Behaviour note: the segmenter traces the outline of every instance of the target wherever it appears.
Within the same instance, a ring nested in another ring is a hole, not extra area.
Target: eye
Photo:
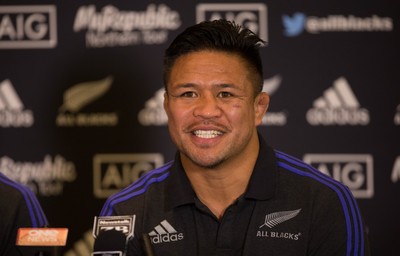
[[[218,92],[218,97],[223,98],[225,98],[233,96],[232,93],[224,91],[219,93]]]
[[[181,94],[181,97],[192,98],[196,97],[197,96],[195,92],[189,91],[187,92],[185,92]]]

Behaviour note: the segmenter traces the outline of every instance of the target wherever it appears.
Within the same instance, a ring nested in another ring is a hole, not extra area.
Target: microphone
[[[135,215],[128,215],[126,216],[117,216],[95,217],[94,219],[93,236],[95,239],[92,256],[125,256],[127,243],[133,236],[134,232]]]
[[[155,254],[153,248],[151,244],[151,242],[150,238],[148,234],[143,234],[144,248],[146,256],[155,256]]]
[[[19,248],[23,255],[30,256],[53,256],[58,255],[57,250],[59,246],[65,246],[66,244],[68,233],[68,228],[19,228],[17,233],[16,244]]]
[[[120,256],[124,255],[125,251],[126,243],[126,235],[123,233],[119,231],[113,230],[108,230],[99,234],[94,244],[94,249],[92,255],[107,256]]]

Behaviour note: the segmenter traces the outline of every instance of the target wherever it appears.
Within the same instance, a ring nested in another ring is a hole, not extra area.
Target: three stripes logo
[[[361,108],[359,103],[350,86],[344,77],[341,77],[334,81],[333,86],[325,91],[322,97],[315,100],[313,104],[313,108],[308,111],[306,115],[307,121],[312,125],[368,125],[370,120],[368,109]]]
[[[29,127],[33,125],[34,121],[33,114],[31,110],[24,109],[24,105],[15,90],[10,80],[6,79],[0,83],[0,127],[6,127],[4,128],[13,127]]]
[[[178,241],[183,240],[184,236],[183,233],[178,233],[173,226],[166,220],[164,220],[160,222],[160,224],[155,227],[154,230],[149,233],[149,235],[153,244],[158,244],[163,243],[174,242]]]

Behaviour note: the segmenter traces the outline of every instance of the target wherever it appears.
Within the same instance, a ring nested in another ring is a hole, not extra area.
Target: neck
[[[258,140],[256,149],[252,155],[241,158],[236,158],[232,161],[223,163],[213,168],[207,168],[199,166],[190,161],[184,157],[181,157],[183,166],[195,192],[200,201],[208,207],[219,220],[222,217],[226,209],[239,197],[246,191],[258,154],[259,147]]]
[[[235,176],[235,174],[221,174],[209,173],[213,171],[211,169],[208,173],[204,173],[201,175],[193,174],[189,179],[192,183],[197,196],[202,203],[205,204],[218,219],[222,217],[226,209],[245,192],[250,178],[252,169],[245,170],[242,170],[241,176]]]

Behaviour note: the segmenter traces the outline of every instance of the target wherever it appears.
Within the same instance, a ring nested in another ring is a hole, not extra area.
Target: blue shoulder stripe
[[[347,239],[347,256],[353,255],[355,256],[360,255],[364,255],[364,246],[363,227],[359,210],[355,200],[350,190],[341,183],[327,176],[311,166],[296,158],[278,151],[275,151],[278,159],[278,165],[296,174],[309,177],[325,185],[335,191],[342,205],[345,217],[348,236]],[[354,245],[353,242],[353,233],[354,235]]]
[[[169,175],[168,169],[173,165],[174,161],[170,161],[164,165],[147,173],[141,177],[136,181],[124,189],[109,197],[105,203],[101,211],[100,216],[108,216],[113,214],[113,209],[115,205],[119,203],[127,200],[136,196],[144,193],[148,187],[150,185],[156,182],[160,182],[166,179]]]
[[[27,187],[12,180],[5,176],[0,173],[0,182],[1,182],[9,186],[14,188],[21,193],[23,197],[28,210],[29,217],[31,221],[32,227],[36,228],[41,227],[47,226],[48,222],[46,217],[36,197],[31,190]]]

